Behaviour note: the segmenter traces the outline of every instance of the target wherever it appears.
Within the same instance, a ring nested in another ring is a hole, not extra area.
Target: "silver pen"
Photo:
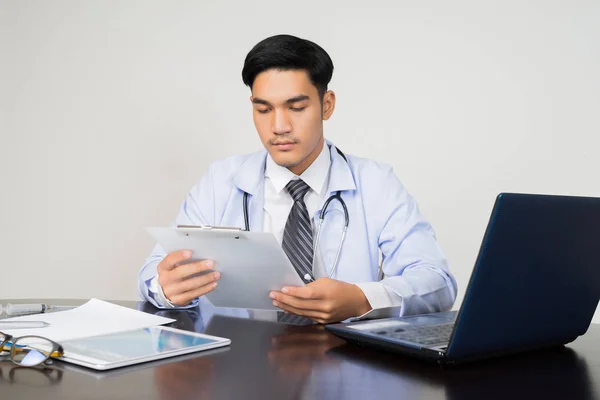
[[[71,309],[77,306],[71,306],[53,305],[40,303],[30,304],[10,304],[10,303],[4,306],[0,305],[0,314],[5,313],[9,316],[25,315],[32,314],[45,313],[49,311],[58,311]]]
[[[31,329],[44,328],[50,326],[50,324],[46,322],[42,321],[6,321],[0,320],[0,329]]]

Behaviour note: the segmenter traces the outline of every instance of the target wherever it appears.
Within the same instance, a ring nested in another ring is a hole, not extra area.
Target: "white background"
[[[600,105],[600,1],[354,1],[238,1],[0,1],[0,270],[2,274],[0,297],[56,297],[136,299],[136,274],[153,244],[143,227],[170,224],[189,188],[199,179],[211,161],[228,155],[253,151],[261,147],[252,123],[248,89],[240,82],[244,55],[262,38],[279,33],[289,33],[316,41],[330,53],[336,67],[330,88],[337,92],[337,110],[325,127],[326,136],[346,152],[390,163],[434,227],[460,286],[460,305],[495,196],[500,191],[531,192],[598,196]]]

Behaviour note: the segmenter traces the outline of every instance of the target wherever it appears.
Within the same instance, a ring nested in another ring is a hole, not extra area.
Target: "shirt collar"
[[[277,193],[280,193],[291,180],[298,179],[302,179],[315,192],[320,196],[324,190],[331,164],[329,148],[325,142],[323,147],[317,158],[313,162],[299,177],[286,168],[276,164],[269,154],[267,155],[265,172],[265,176],[270,179]]]

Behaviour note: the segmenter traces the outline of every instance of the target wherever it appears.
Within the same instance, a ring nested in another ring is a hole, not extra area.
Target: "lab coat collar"
[[[261,150],[249,155],[247,159],[240,165],[239,169],[234,178],[235,185],[242,191],[254,196],[258,193],[259,189],[262,189],[264,180],[264,175],[267,153],[266,149]]]
[[[336,147],[330,141],[326,141],[326,145],[330,148],[331,166],[328,190],[330,195],[335,192],[339,191],[356,190],[356,186],[349,163],[339,154]]]
[[[242,191],[254,196],[263,188],[265,170],[267,154],[266,148],[251,154],[250,154],[247,159],[243,162],[234,178],[235,185]],[[349,163],[339,154],[335,146],[330,141],[326,140],[326,144],[329,148],[331,160],[330,173],[328,189],[330,194],[339,191],[352,190],[356,190],[356,186]]]

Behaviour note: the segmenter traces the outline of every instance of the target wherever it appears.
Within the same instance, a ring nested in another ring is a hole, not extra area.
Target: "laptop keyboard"
[[[388,331],[376,331],[372,333],[380,334],[399,339],[418,343],[422,345],[429,346],[437,344],[448,344],[455,324],[449,323],[450,324],[418,326],[414,326],[406,329],[404,328],[400,328]]]

